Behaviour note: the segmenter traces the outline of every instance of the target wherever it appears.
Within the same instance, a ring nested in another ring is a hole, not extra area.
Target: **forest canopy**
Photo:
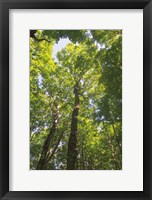
[[[122,30],[31,30],[30,33],[30,170],[122,170]],[[54,57],[54,46],[57,45],[60,47],[59,42],[65,39],[69,41],[60,49]]]

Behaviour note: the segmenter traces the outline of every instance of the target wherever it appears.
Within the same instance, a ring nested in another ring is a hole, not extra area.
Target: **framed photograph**
[[[141,0],[124,1],[112,0],[61,1],[45,0],[22,0],[1,1],[1,45],[1,65],[0,69],[1,83],[1,94],[0,103],[1,109],[0,130],[0,154],[0,195],[1,199],[61,199],[65,198],[76,199],[89,199],[104,198],[111,199],[117,198],[126,199],[152,199],[151,192],[151,160],[151,105],[150,101],[151,91],[151,36],[152,4],[150,0],[145,1]]]

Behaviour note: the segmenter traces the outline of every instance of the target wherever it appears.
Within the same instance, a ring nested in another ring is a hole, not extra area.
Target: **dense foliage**
[[[32,30],[30,33],[30,168],[40,170],[44,169],[51,170],[118,170],[122,169],[122,34],[121,30],[66,30],[68,31],[60,30]],[[54,44],[63,38],[67,38],[71,41],[62,50],[58,52],[56,63],[52,55]]]

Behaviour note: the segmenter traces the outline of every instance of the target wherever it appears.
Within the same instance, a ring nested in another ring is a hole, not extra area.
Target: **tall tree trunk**
[[[78,120],[79,104],[80,103],[79,98],[79,86],[77,82],[74,88],[75,101],[75,105],[72,113],[71,126],[70,138],[69,139],[68,147],[67,164],[67,170],[74,170],[76,161],[77,153],[76,149],[77,137],[77,130]]]
[[[116,158],[115,159],[116,155],[115,150],[113,145],[112,142],[111,138],[108,132],[104,123],[103,121],[103,126],[107,133],[108,145],[110,149],[111,153],[111,157],[113,166],[116,171],[118,169],[117,165]]]
[[[116,139],[119,149],[120,154],[119,157],[119,165],[120,165],[119,167],[121,170],[122,166],[122,148],[120,144],[118,136],[115,129],[114,124],[112,124],[113,129]]]
[[[81,165],[83,170],[85,170],[84,155],[84,147],[82,143],[82,145],[81,158]]]
[[[50,162],[54,155],[57,151],[59,145],[64,133],[64,131],[62,131],[60,136],[56,143],[55,147],[54,148],[50,154],[49,155],[47,159],[47,163]]]
[[[58,109],[56,108],[55,112],[54,110],[53,119],[53,124],[47,137],[42,150],[41,156],[38,162],[37,169],[38,170],[40,170],[45,169],[45,165],[46,165],[49,153],[49,149],[50,145],[51,142],[55,132],[56,132],[58,123]]]
[[[111,116],[112,126],[116,139],[119,149],[121,156],[122,154],[122,147],[121,147],[119,139],[116,131],[114,126],[114,122],[112,118]]]

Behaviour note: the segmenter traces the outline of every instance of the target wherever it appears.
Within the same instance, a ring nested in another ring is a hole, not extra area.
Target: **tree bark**
[[[46,166],[48,156],[49,154],[49,150],[50,144],[55,132],[56,132],[58,123],[58,111],[57,108],[53,115],[53,124],[47,137],[42,150],[41,156],[38,162],[37,169],[37,170],[41,170],[45,169],[45,164]]]
[[[122,154],[122,148],[120,144],[120,142],[116,131],[114,125],[114,123],[111,117],[113,131],[115,135],[116,139],[119,149],[121,156]]]
[[[41,41],[45,41],[44,40],[48,42],[49,44],[50,40],[45,39],[47,38],[37,38],[35,35],[37,31],[38,30],[30,30],[30,37],[34,39],[39,42]]]
[[[80,103],[79,96],[79,86],[77,82],[74,88],[75,102],[74,108],[72,113],[71,126],[70,139],[69,137],[68,147],[67,164],[67,170],[73,170],[75,169],[75,165],[77,156],[76,146],[77,140],[77,130],[78,120],[79,104]]]
[[[118,168],[117,163],[115,159],[116,154],[115,151],[114,147],[112,143],[110,135],[109,135],[105,125],[104,126],[104,122],[103,121],[103,126],[107,133],[108,145],[110,149],[111,153],[111,157],[113,166],[116,171]]]
[[[30,30],[30,37],[34,38],[35,40],[35,35],[37,30]]]
[[[62,131],[60,136],[57,142],[56,143],[56,144],[51,154],[48,156],[47,163],[50,162],[54,155],[57,151],[59,145],[64,133],[64,131]]]

